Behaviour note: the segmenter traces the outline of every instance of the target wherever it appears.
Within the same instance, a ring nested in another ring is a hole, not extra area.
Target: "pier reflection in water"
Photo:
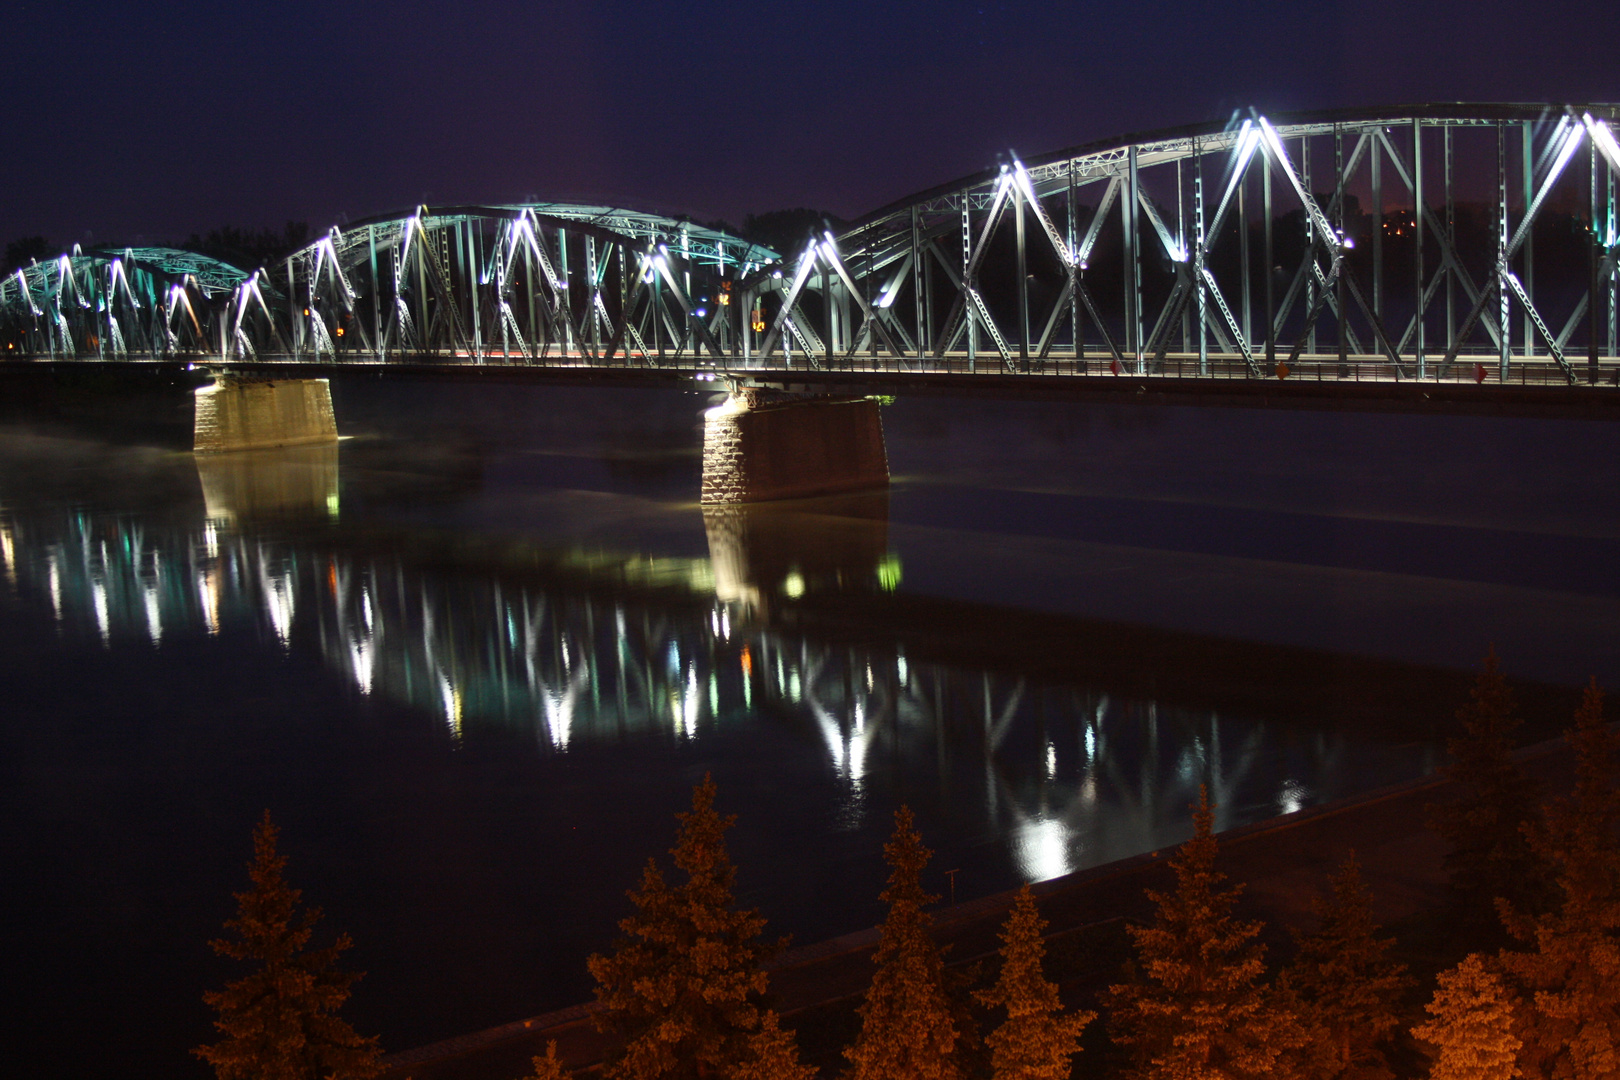
[[[874,784],[886,808],[920,785],[939,784],[946,815],[966,837],[996,836],[1004,852],[974,875],[983,884],[1041,879],[1172,843],[1186,832],[1186,805],[1206,783],[1226,825],[1296,809],[1356,784],[1363,747],[1341,732],[1117,697],[1106,690],[911,656],[900,639],[820,632],[798,612],[828,597],[877,606],[902,578],[903,563],[887,544],[887,491],[790,504],[703,508],[709,559],[535,548],[525,543],[464,543],[447,566],[443,549],[421,550],[409,534],[350,533],[339,524],[336,446],[197,459],[205,512],[190,526],[120,514],[12,509],[0,516],[6,572],[21,595],[46,601],[63,629],[92,633],[115,649],[126,639],[252,631],[286,649],[310,642],[361,694],[383,696],[435,716],[454,741],[482,728],[527,732],[541,756],[565,755],[582,745],[651,738],[684,743],[758,724],[779,726],[837,777],[839,804],[821,809],[836,830],[884,830],[871,813]]]

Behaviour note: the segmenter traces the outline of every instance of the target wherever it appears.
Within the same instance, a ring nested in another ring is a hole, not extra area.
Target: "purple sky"
[[[4,19],[7,92],[0,110],[0,241],[41,232],[53,242],[178,238],[222,224],[257,226],[304,219],[314,227],[417,205],[526,199],[604,202],[707,219],[809,204],[849,218],[915,191],[988,166],[1008,146],[1027,155],[1126,132],[1220,118],[1250,103],[1268,111],[1436,100],[1620,100],[1620,4],[1598,0],[1545,0],[1541,3],[1245,2],[1218,5],[1187,0],[1059,3],[888,0],[755,3],[446,4],[292,0],[280,3],[12,3]]]

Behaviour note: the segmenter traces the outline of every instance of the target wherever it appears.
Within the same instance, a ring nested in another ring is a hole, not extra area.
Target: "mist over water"
[[[730,813],[740,897],[802,943],[873,924],[892,809],[909,802],[934,850],[931,887],[970,898],[1176,843],[1189,832],[1185,805],[1208,783],[1224,828],[1425,774],[1439,762],[1438,718],[1328,704],[1378,687],[1290,688],[1289,649],[1362,658],[1359,673],[1468,668],[1493,642],[1515,676],[1562,684],[1614,677],[1620,637],[1620,446],[1609,424],[903,399],[883,411],[894,485],[890,493],[714,512],[696,505],[704,397],[646,391],[335,382],[340,447],[202,458],[17,427],[0,432],[0,788],[9,908],[30,932],[11,935],[12,969],[40,990],[6,1022],[78,1076],[187,1071],[185,1049],[211,1036],[200,994],[231,974],[206,951],[244,882],[250,824],[267,805],[282,826],[291,880],[357,941],[352,1019],[394,1051],[586,999],[585,955],[607,946],[646,856],[665,853],[693,783],[712,771]],[[1238,687],[1184,658],[1228,650],[1284,686]],[[72,1037],[90,1008],[109,1025],[95,1047]],[[1105,651],[1139,629],[1152,649]]]

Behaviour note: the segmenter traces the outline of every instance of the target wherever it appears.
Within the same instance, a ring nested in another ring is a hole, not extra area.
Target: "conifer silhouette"
[[[380,1072],[378,1040],[360,1037],[337,1013],[361,974],[338,971],[335,961],[353,944],[346,933],[325,949],[307,949],[321,911],[313,905],[299,912],[300,891],[288,885],[282,876],[287,859],[277,853],[278,832],[267,810],[253,832],[255,858],[249,867],[251,889],[236,895],[239,913],[224,926],[237,936],[210,942],[213,951],[227,958],[259,964],[256,971],[203,998],[219,1014],[214,1026],[225,1036],[220,1042],[195,1048],[192,1052],[213,1066],[218,1080],[365,1080]]]
[[[1603,694],[1594,681],[1587,689],[1568,738],[1577,752],[1575,792],[1548,805],[1542,823],[1527,831],[1537,852],[1552,867],[1557,897],[1552,909],[1532,919],[1503,904],[1504,923],[1526,951],[1504,950],[1499,958],[1510,987],[1517,990],[1523,1045],[1519,1061],[1526,1074],[1583,1080],[1620,1076],[1620,838],[1620,792],[1616,785],[1616,768],[1620,763],[1620,741],[1603,721]]]
[[[892,872],[881,898],[890,906],[873,959],[877,969],[859,1012],[863,1022],[855,1043],[844,1051],[851,1064],[845,1080],[958,1080],[962,1074],[958,1056],[961,1035],[945,983],[942,953],[930,935],[931,918],[924,909],[939,899],[923,890],[920,877],[932,853],[922,843],[909,808],[902,806],[895,814],[895,831],[883,849]]]
[[[1430,1080],[1511,1080],[1522,1075],[1515,1060],[1521,1041],[1513,1034],[1513,1019],[1507,991],[1479,954],[1470,954],[1456,967],[1440,974],[1436,992],[1426,1008],[1433,1019],[1412,1029],[1413,1035],[1435,1046],[1438,1051],[1431,1065]]]
[[[1492,648],[1470,692],[1470,700],[1456,712],[1464,730],[1462,736],[1447,740],[1451,759],[1442,772],[1464,789],[1459,800],[1430,807],[1430,826],[1451,846],[1445,864],[1455,893],[1474,920],[1494,924],[1494,900],[1504,897],[1521,910],[1538,911],[1545,905],[1547,873],[1528,843],[1523,827],[1534,820],[1540,799],[1539,786],[1512,760],[1513,736],[1520,724],[1512,694]]]
[[[1362,881],[1359,865],[1352,851],[1332,879],[1329,896],[1313,905],[1321,923],[1314,934],[1296,936],[1299,951],[1279,977],[1279,986],[1291,999],[1309,1038],[1303,1060],[1306,1074],[1324,1080],[1353,1077],[1363,1080],[1391,1075],[1378,1044],[1398,1028],[1401,997],[1412,984],[1404,966],[1388,958],[1394,939],[1380,936],[1372,918],[1370,896]]]
[[[587,965],[598,983],[596,997],[606,1010],[598,1016],[598,1028],[623,1040],[622,1048],[603,1070],[609,1080],[701,1080],[747,1076],[755,1080],[809,1080],[812,1071],[801,1064],[791,1034],[780,1029],[775,1014],[760,1004],[769,980],[760,965],[778,946],[759,941],[765,921],[755,910],[732,910],[734,873],[723,836],[735,819],[715,812],[716,787],[708,776],[694,790],[691,810],[677,815],[681,827],[672,858],[687,880],[676,887],[667,884],[655,860],[649,859],[639,890],[628,894],[637,911],[618,924],[626,936],[613,955],[591,955]]]
[[[1275,1000],[1262,983],[1264,947],[1255,940],[1263,928],[1260,922],[1237,920],[1230,912],[1242,888],[1221,889],[1226,877],[1215,869],[1217,842],[1212,832],[1213,812],[1204,789],[1194,810],[1195,836],[1180,847],[1171,864],[1178,885],[1174,893],[1147,892],[1158,911],[1151,926],[1129,928],[1138,956],[1130,981],[1112,986],[1106,994],[1112,1040],[1130,1053],[1129,1075],[1144,1080],[1254,1078],[1274,1076],[1305,1041],[1295,1016]]]
[[[1001,969],[995,988],[975,994],[984,1006],[1006,1009],[1006,1018],[986,1040],[990,1048],[993,1080],[1066,1080],[1072,1070],[1071,1058],[1080,1050],[1080,1034],[1096,1015],[1093,1011],[1064,1014],[1056,985],[1046,979],[1042,969],[1045,948],[1042,935],[1047,923],[1040,915],[1028,885],[1020,890],[1002,932]]]
[[[541,1056],[537,1055],[532,1058],[532,1072],[523,1080],[567,1080],[570,1074],[563,1066],[556,1052],[557,1044],[555,1040],[550,1040],[547,1045],[546,1055]]]

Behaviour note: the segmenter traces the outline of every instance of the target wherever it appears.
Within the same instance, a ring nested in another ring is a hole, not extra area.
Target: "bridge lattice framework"
[[[78,253],[20,271],[0,284],[0,329],[11,355],[111,358],[199,356],[221,362],[270,360],[664,366],[784,373],[810,368],[1270,377],[1314,365],[1318,377],[1525,379],[1527,373],[1573,384],[1580,345],[1594,382],[1605,359],[1618,369],[1617,105],[1444,105],[1323,113],[1271,119],[1259,115],[1072,148],[1025,161],[1010,154],[996,167],[887,205],[839,232],[818,229],[785,254],[685,221],[607,207],[544,203],[433,208],[338,227],[278,265],[249,272],[164,250]],[[1537,290],[1536,238],[1548,253]]]

